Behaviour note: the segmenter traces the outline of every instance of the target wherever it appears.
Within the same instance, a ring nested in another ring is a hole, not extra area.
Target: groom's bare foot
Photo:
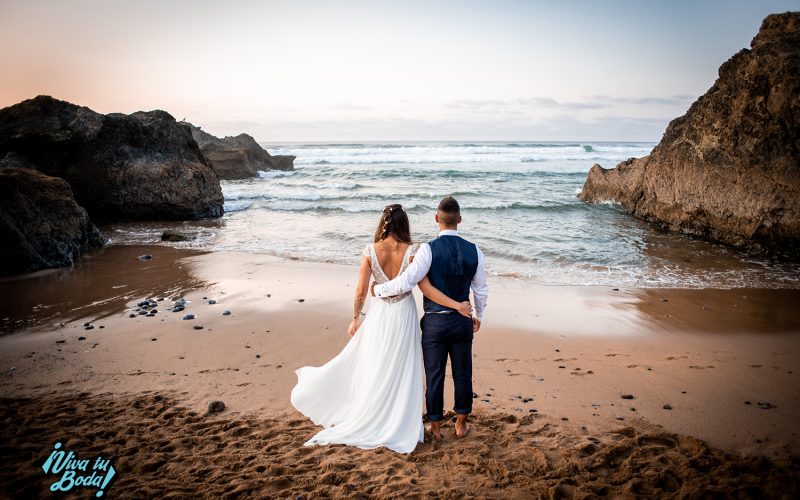
[[[457,438],[462,438],[466,436],[469,432],[470,427],[467,419],[467,415],[459,414],[456,419],[455,428]]]
[[[437,421],[433,421],[435,422],[431,422],[430,429],[431,432],[435,440],[439,441],[442,440],[441,427],[441,422]]]

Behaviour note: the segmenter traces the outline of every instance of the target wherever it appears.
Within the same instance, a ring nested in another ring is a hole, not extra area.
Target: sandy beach
[[[448,423],[444,443],[424,442],[410,457],[385,450],[367,451],[345,447],[307,448],[301,445],[317,428],[290,406],[289,396],[298,366],[323,364],[345,346],[356,269],[350,266],[303,262],[256,254],[180,250],[164,246],[111,246],[87,256],[73,269],[54,270],[0,282],[4,336],[0,338],[0,391],[3,427],[3,495],[45,492],[51,481],[39,468],[57,439],[79,454],[104,453],[120,471],[109,491],[127,497],[180,496],[436,496],[441,497],[622,496],[797,495],[800,475],[800,399],[796,381],[800,371],[800,319],[796,314],[800,290],[630,289],[542,286],[520,280],[493,279],[484,325],[474,342],[475,432],[457,442]],[[158,302],[156,315],[144,316],[133,308],[148,297]],[[226,403],[224,412],[208,414],[208,404],[216,399]],[[167,310],[179,296],[189,301],[181,313]],[[450,385],[446,386],[446,407],[452,406]]]

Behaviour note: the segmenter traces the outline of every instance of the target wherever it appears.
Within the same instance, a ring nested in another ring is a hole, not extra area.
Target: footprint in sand
[[[670,361],[674,360],[685,359],[689,358],[686,356],[669,356],[671,357],[667,357],[666,360],[670,360]]]
[[[689,368],[696,369],[711,369],[716,368],[712,365],[703,366],[695,365],[690,365]]]

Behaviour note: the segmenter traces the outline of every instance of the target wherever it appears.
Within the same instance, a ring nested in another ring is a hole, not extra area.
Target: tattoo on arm
[[[364,298],[362,297],[357,297],[354,304],[354,310],[353,319],[358,319],[364,305]]]

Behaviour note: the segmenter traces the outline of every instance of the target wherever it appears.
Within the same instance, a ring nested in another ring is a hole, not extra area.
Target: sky
[[[714,83],[720,64],[749,44],[767,14],[800,9],[800,0],[540,1],[357,1],[244,1],[0,0],[0,108],[43,93],[89,107],[101,113],[161,109],[219,136],[249,133],[262,143],[276,144],[293,141],[587,140],[659,141],[668,122],[679,116]]]

